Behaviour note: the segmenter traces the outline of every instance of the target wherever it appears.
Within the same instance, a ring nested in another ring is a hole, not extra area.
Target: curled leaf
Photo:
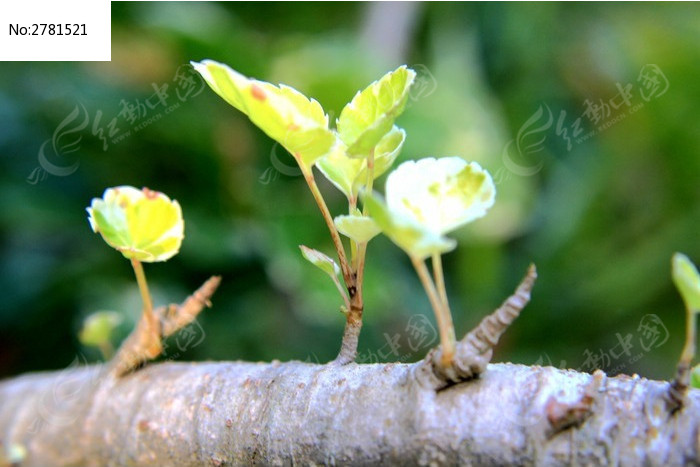
[[[340,272],[340,269],[334,260],[326,255],[314,249],[301,245],[300,246],[301,251],[304,258],[327,274],[332,278],[336,278]]]
[[[336,136],[328,127],[328,118],[321,106],[316,100],[308,98],[293,88],[284,85],[276,86],[266,82],[247,78],[226,65],[210,60],[192,63],[193,67],[200,73],[210,87],[220,96],[234,107],[247,115],[253,123],[295,156],[300,163],[310,167],[320,157],[326,154],[335,143]]]
[[[687,256],[681,253],[675,253],[672,260],[672,272],[673,280],[689,311],[696,313],[700,313],[700,275],[697,269]]]
[[[392,128],[395,120],[403,111],[409,95],[409,90],[416,76],[415,72],[405,66],[401,66],[370,85],[362,91],[357,93],[351,102],[344,107],[337,121],[337,127],[340,138],[348,147],[347,153],[349,157],[365,158],[370,152]]]
[[[94,232],[99,233],[108,244],[119,251],[127,258],[147,262],[165,261],[178,253],[184,234],[184,223],[180,206],[178,202],[169,198],[165,194],[144,188],[140,190],[130,186],[120,186],[105,190],[102,198],[94,198],[87,209],[89,222]]]

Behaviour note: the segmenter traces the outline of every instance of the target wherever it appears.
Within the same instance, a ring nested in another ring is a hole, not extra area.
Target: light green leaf
[[[672,272],[673,280],[688,309],[693,312],[700,313],[700,275],[694,264],[690,260],[687,256],[681,253],[675,253],[672,260]]]
[[[145,188],[139,190],[130,186],[120,186],[105,190],[102,198],[94,198],[87,209],[89,222],[94,232],[99,233],[108,244],[119,251],[127,258],[147,262],[164,261],[178,253],[184,236],[184,223],[179,203],[162,193]]]
[[[352,215],[345,215],[337,216],[334,220],[335,225],[339,232],[358,243],[366,243],[381,232],[381,230],[371,217],[363,216],[358,212]]]
[[[332,149],[330,153],[318,160],[316,165],[325,177],[350,199],[357,199],[359,189],[367,182],[367,163],[366,159],[349,158],[345,152],[347,148],[343,142],[339,140],[337,145]],[[400,152],[405,140],[406,134],[404,130],[394,126],[391,131],[384,136],[375,149],[373,179],[377,179],[390,168]]]
[[[334,260],[326,255],[314,249],[309,248],[303,245],[299,245],[304,258],[330,276],[335,280],[340,272],[340,269]]]
[[[321,106],[316,100],[310,99],[294,89],[283,84],[278,87],[266,82],[247,78],[226,65],[210,60],[192,63],[193,67],[199,72],[212,89],[234,107],[247,115],[252,122],[291,153],[300,163],[310,167],[320,157],[328,153],[336,139],[334,132],[328,128],[328,118]]]
[[[489,173],[476,162],[468,163],[459,157],[426,158],[415,161],[407,161],[401,164],[388,176],[386,184],[386,198],[389,209],[411,219],[437,235],[442,235],[483,216],[493,206],[495,198],[495,186]]]
[[[357,93],[351,102],[344,107],[337,121],[337,127],[340,137],[348,147],[347,156],[361,158],[366,157],[369,153],[392,128],[395,120],[404,110],[409,94],[409,90],[415,78],[415,72],[405,66],[401,66],[370,85],[362,91]]]
[[[384,136],[375,149],[373,177],[375,180],[389,170],[398,156],[402,148],[406,135],[404,130],[394,125],[391,131]],[[361,166],[361,170],[355,179],[354,189],[354,193],[357,194],[361,186],[366,183],[367,175],[367,162],[365,158]]]
[[[452,239],[438,235],[415,222],[411,218],[405,217],[398,213],[392,212],[388,209],[381,196],[375,193],[365,193],[363,201],[368,208],[370,214],[382,231],[387,236],[410,256],[421,260],[431,256],[435,253],[443,253],[453,250],[456,246],[456,242]]]
[[[79,334],[79,340],[83,345],[99,347],[109,342],[113,331],[122,323],[123,319],[122,315],[116,312],[110,311],[99,311],[88,316],[83,323],[82,329]]]
[[[356,196],[355,188],[355,182],[362,169],[364,161],[360,159],[354,159],[350,158],[345,155],[346,147],[344,143],[339,140],[337,145],[328,154],[317,161],[316,165],[323,175],[344,194],[349,200]]]
[[[700,388],[700,365],[697,365],[692,369],[691,374],[690,383],[691,387],[696,388]]]

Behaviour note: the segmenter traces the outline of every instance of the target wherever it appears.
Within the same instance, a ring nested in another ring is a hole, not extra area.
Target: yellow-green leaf
[[[339,232],[358,243],[366,243],[380,233],[381,230],[371,217],[363,216],[358,213],[350,215],[345,215],[337,216],[334,220],[335,225]]]
[[[300,247],[303,257],[311,263],[333,278],[337,278],[337,276],[340,272],[340,269],[334,260],[326,255],[314,249],[309,248],[301,244]]]
[[[140,190],[130,186],[120,186],[105,190],[102,198],[94,198],[87,209],[89,222],[94,232],[99,233],[108,244],[119,251],[127,258],[147,262],[164,261],[178,253],[184,234],[184,223],[180,206],[178,202],[161,193],[144,188]]]
[[[404,130],[395,125],[390,132],[386,134],[375,148],[373,178],[376,179],[390,169],[401,151],[406,135]],[[366,159],[362,161],[361,169],[355,180],[354,189],[356,195],[360,187],[367,181],[367,163]]]
[[[293,88],[284,85],[276,86],[266,82],[247,78],[226,65],[210,60],[191,63],[213,90],[234,107],[247,115],[252,122],[291,153],[300,163],[310,167],[320,157],[328,153],[336,139],[334,132],[328,128],[328,118],[321,106],[316,100],[308,98]]]
[[[673,280],[688,309],[693,312],[700,313],[700,275],[697,269],[687,256],[681,253],[675,253],[672,260],[672,272]]]
[[[343,193],[349,200],[356,196],[355,188],[355,182],[362,169],[364,161],[360,159],[353,159],[346,156],[345,152],[347,148],[340,140],[337,145],[325,156],[319,159],[316,164],[317,167],[325,177]]]
[[[417,259],[424,259],[431,256],[435,253],[441,254],[453,250],[456,246],[456,242],[452,239],[436,234],[432,231],[425,228],[408,217],[403,216],[399,213],[391,212],[387,207],[380,195],[373,193],[365,193],[363,201],[368,208],[370,214],[382,231],[386,235],[398,246],[404,250],[408,255]]]
[[[690,384],[691,382],[691,387],[696,388],[700,388],[700,365],[696,365],[692,370],[691,373],[691,378]]]
[[[489,173],[476,162],[468,163],[459,157],[426,158],[415,161],[406,161],[389,174],[386,184],[386,198],[389,210],[408,218],[439,235],[447,233],[467,223],[484,216],[494,203],[495,195],[495,186]]]
[[[405,66],[401,66],[370,85],[362,91],[357,93],[351,102],[344,107],[337,121],[337,127],[340,137],[348,148],[347,154],[351,157],[366,157],[369,153],[392,128],[395,120],[404,110],[409,94],[409,90],[415,78],[415,72]]]
[[[350,199],[357,199],[359,190],[367,181],[367,159],[350,158],[346,154],[347,147],[339,140],[331,152],[317,161],[316,165],[327,179]],[[390,168],[400,152],[404,142],[406,134],[404,130],[394,126],[391,131],[384,136],[375,149],[373,179],[377,179]]]

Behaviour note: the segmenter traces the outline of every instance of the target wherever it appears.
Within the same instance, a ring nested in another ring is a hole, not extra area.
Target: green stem
[[[361,297],[363,288],[364,272],[367,247],[367,242],[358,244],[358,258],[356,270],[357,276],[357,290]],[[372,148],[366,161],[367,165],[366,193],[371,193],[373,185],[374,175],[374,148]],[[363,207],[363,215],[367,216],[369,215],[366,203]]]
[[[411,256],[412,262],[427,294],[432,307],[436,316],[441,342],[442,351],[441,362],[445,367],[451,364],[455,354],[456,340],[451,315],[448,308],[444,307],[429,273],[424,261]]]
[[[109,361],[112,357],[114,354],[114,349],[112,345],[109,341],[99,343],[98,347],[105,361]]]
[[[682,353],[680,361],[689,367],[695,355],[696,329],[696,314],[693,309],[687,308],[686,341]]]
[[[144,271],[142,264],[139,260],[131,258],[131,263],[135,273],[140,292],[144,307],[142,311],[149,321],[156,318],[153,314],[153,306]]]
[[[336,228],[331,214],[317,185],[314,178],[311,167],[308,167],[299,160],[299,166],[315,200],[320,210],[329,230],[337,253],[341,269],[346,286],[351,287],[354,282],[352,274],[348,264],[347,259],[342,241]]]
[[[357,272],[358,270],[358,246],[357,242],[351,239],[350,241],[351,251],[351,268],[353,272]]]
[[[439,253],[434,253],[432,256],[432,262],[433,270],[435,281],[439,295],[445,309],[449,310],[449,304],[445,284],[441,256]]]
[[[143,310],[142,319],[145,325],[145,332],[142,336],[146,351],[150,358],[155,358],[162,350],[160,328],[158,318],[153,311],[153,307],[151,298],[142,264],[140,261],[132,258],[131,261],[136,277],[143,303]]]

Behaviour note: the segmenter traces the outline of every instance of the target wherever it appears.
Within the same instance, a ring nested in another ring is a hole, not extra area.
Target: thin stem
[[[357,276],[357,286],[358,294],[362,295],[365,263],[367,247],[367,242],[358,244],[358,258],[356,270]],[[371,193],[374,179],[374,148],[372,148],[366,161],[367,165],[366,193]],[[363,215],[367,216],[369,215],[366,203],[363,207]]]
[[[690,377],[691,363],[695,355],[696,325],[696,311],[688,307],[686,309],[687,318],[686,329],[686,338],[680,359],[677,365],[675,377],[669,387],[666,400],[671,413],[673,413],[682,408],[686,403],[686,396],[688,388],[690,384]]]
[[[110,342],[108,341],[104,341],[106,342],[101,342],[98,346],[99,349],[105,361],[109,361],[112,357],[114,354],[114,348]]]
[[[350,241],[351,251],[351,269],[354,273],[358,271],[358,243],[351,239]],[[349,199],[348,210],[348,214],[352,216],[357,206],[357,199],[354,195]]]
[[[144,306],[143,311],[144,316],[151,322],[155,319],[153,312],[153,306],[144,271],[142,264],[139,260],[131,258],[131,263],[134,270]]]
[[[358,246],[357,242],[351,239],[350,241],[351,249],[351,268],[353,272],[357,272],[358,270]]]
[[[141,335],[146,343],[147,350],[151,356],[151,358],[155,358],[162,350],[161,338],[159,326],[159,319],[153,311],[153,307],[151,298],[142,264],[140,261],[132,258],[131,261],[136,277],[143,303],[143,310],[142,319],[145,325],[144,329],[146,333]]]
[[[455,350],[455,338],[454,329],[449,309],[443,306],[424,261],[414,257],[410,257],[412,262],[427,294],[432,307],[435,313],[440,334],[442,351],[441,361],[444,366],[449,366],[454,358]]]
[[[343,244],[335,225],[331,214],[315,181],[311,168],[307,166],[299,161],[299,165],[307,183],[327,225],[331,235],[338,257],[344,280],[349,288],[353,282],[353,278],[348,264]]]
[[[358,259],[356,271],[357,276],[356,285],[358,294],[362,295],[363,286],[365,263],[367,246],[367,242],[358,244]]]
[[[686,341],[682,353],[680,361],[689,367],[695,355],[696,329],[696,313],[688,307],[687,309]]]
[[[449,311],[449,304],[445,284],[443,271],[441,257],[440,253],[434,253],[432,256],[432,262],[433,270],[435,281],[440,298],[445,308]]]

